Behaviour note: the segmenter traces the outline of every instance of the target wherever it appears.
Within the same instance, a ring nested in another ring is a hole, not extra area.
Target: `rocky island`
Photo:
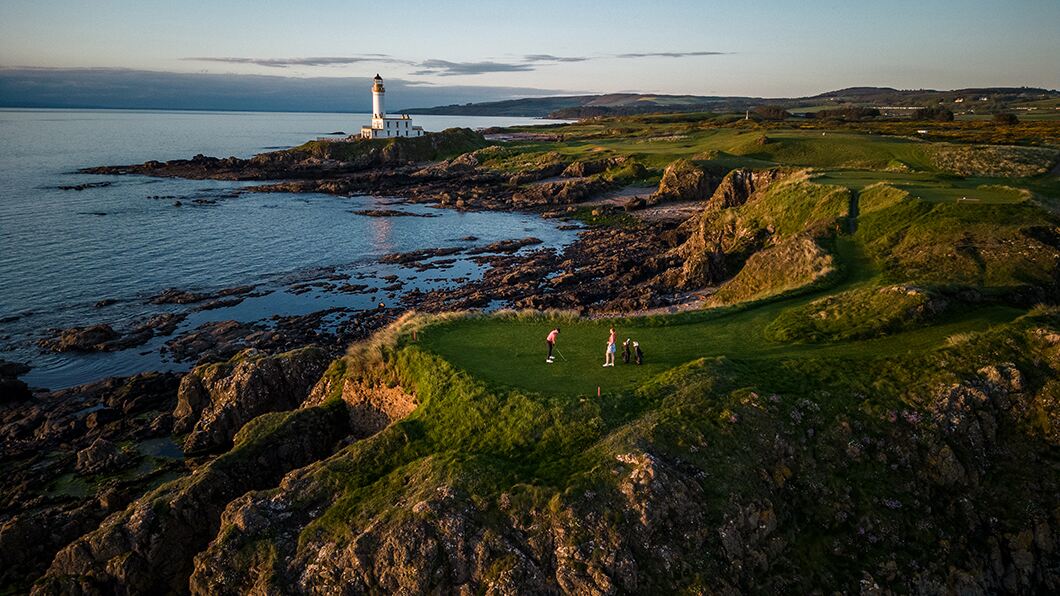
[[[217,325],[174,339],[170,349],[196,364],[187,374],[148,372],[58,391],[32,391],[17,379],[25,369],[5,364],[0,420],[5,479],[0,485],[0,587],[12,592],[55,593],[790,593],[1047,593],[1060,589],[1060,214],[1056,123],[1020,123],[1000,134],[975,121],[934,124],[934,138],[915,135],[916,122],[777,121],[691,113],[603,117],[563,125],[478,132],[457,128],[421,137],[307,144],[246,159],[206,157],[89,169],[89,173],[254,181],[244,192],[367,194],[450,209],[524,211],[577,228],[578,240],[559,250],[530,237],[473,248],[457,245],[382,257],[384,262],[427,271],[459,256],[485,266],[482,277],[455,287],[408,291],[339,332],[321,332],[321,313],[265,325]],[[46,349],[116,350],[172,329],[173,320],[156,320],[123,335],[102,323],[60,333]],[[609,325],[644,347],[645,363],[600,368]],[[248,286],[208,296],[176,290],[157,296],[162,303],[200,305],[251,295]],[[545,364],[542,339],[556,325],[566,360]]]

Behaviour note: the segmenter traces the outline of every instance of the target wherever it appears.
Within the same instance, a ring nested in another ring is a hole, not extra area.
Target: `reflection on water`
[[[377,254],[384,254],[396,252],[390,238],[391,230],[391,218],[371,218],[373,221],[371,226],[372,234],[372,249]]]

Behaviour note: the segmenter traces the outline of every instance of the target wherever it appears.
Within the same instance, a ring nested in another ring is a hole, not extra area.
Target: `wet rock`
[[[438,214],[422,213],[418,213],[389,209],[366,209],[364,210],[352,210],[351,213],[369,217],[414,217],[429,218],[438,217]]]
[[[510,240],[503,240],[491,243],[483,246],[467,249],[466,254],[471,255],[477,255],[491,253],[513,254],[523,248],[541,244],[542,240],[532,237]]]
[[[178,395],[178,403],[173,413],[175,433],[188,435],[184,443],[184,452],[191,454],[214,450],[230,445],[232,439],[245,423],[263,413],[290,409],[300,405],[331,361],[324,351],[315,347],[307,347],[295,351],[271,356],[248,350],[240,353],[228,362],[198,366],[182,379]]]
[[[57,337],[39,341],[39,345],[57,352],[85,352],[106,351],[112,349],[111,342],[120,336],[108,324],[97,324],[83,327],[73,327],[60,331]]]
[[[176,288],[168,288],[150,298],[149,302],[153,304],[188,304],[203,301],[209,298],[209,294],[193,292]]]
[[[92,444],[77,453],[77,462],[75,468],[82,475],[114,472],[130,465],[133,460],[128,454],[119,449],[117,445],[112,442],[102,438],[97,438]]]
[[[213,360],[230,357],[245,347],[253,337],[263,331],[262,326],[234,321],[207,322],[193,330],[182,334],[167,342],[166,347],[176,361],[203,360]]]
[[[111,181],[102,181],[98,182],[84,183],[72,185],[64,185],[56,186],[60,190],[64,190],[81,191],[89,189],[109,187],[115,183]]]
[[[82,493],[74,490],[52,496],[55,487],[65,482],[61,479],[70,473],[105,474],[124,469],[137,456],[131,450],[127,452],[115,446],[168,435],[168,429],[154,429],[151,418],[174,407],[179,376],[171,373],[146,373],[128,378],[114,378],[58,391],[39,393],[26,400],[11,404],[0,402],[0,442],[3,446],[3,480],[0,484],[0,561],[0,585],[7,589],[20,585],[18,592],[28,591],[30,583],[45,570],[57,550],[99,525],[108,512],[121,502],[117,495],[99,501],[90,491]],[[163,466],[151,470],[122,472],[122,480],[107,484],[131,500],[152,486],[151,475],[163,473]]]
[[[424,249],[400,253],[390,253],[380,258],[380,263],[406,265],[422,261],[436,257],[445,256],[462,253],[465,249],[461,247],[445,247],[443,248],[436,248]]]

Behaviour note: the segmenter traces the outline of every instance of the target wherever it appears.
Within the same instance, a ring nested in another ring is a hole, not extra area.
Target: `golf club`
[[[560,348],[556,347],[555,350],[558,355],[565,361],[567,361],[566,357],[563,354],[559,349]]]

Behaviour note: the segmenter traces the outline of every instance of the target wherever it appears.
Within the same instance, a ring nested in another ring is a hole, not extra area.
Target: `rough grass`
[[[350,142],[330,141],[311,141],[286,151],[289,154],[306,154],[314,158],[351,162],[383,156],[391,156],[402,161],[417,161],[440,160],[476,150],[484,147],[488,144],[480,134],[466,128],[452,128],[436,133],[430,133],[420,137],[404,137],[388,139],[356,139]]]
[[[785,310],[765,329],[766,336],[780,342],[826,342],[879,337],[920,326],[941,314],[947,306],[947,301],[928,290],[909,286],[888,286],[879,288],[869,287],[846,291],[815,300],[802,306]]]
[[[747,203],[738,209],[740,219],[749,222],[755,222],[750,227],[772,228],[774,233],[783,236],[791,236],[822,226],[828,227],[833,226],[836,220],[847,215],[850,203],[850,191],[844,187],[818,184],[807,180],[802,176],[797,176],[772,185],[759,199]]]
[[[935,144],[931,149],[930,156],[934,167],[940,170],[964,176],[1021,177],[1037,176],[1048,172],[1056,163],[1060,152],[1047,148],[998,146],[992,145],[969,145]]]
[[[1028,285],[1050,288],[1055,284],[1058,255],[1058,248],[1043,243],[1023,231],[1033,226],[1056,225],[1053,217],[1032,203],[1000,204],[962,202],[932,202],[906,197],[896,201],[897,196],[888,191],[885,205],[880,203],[860,216],[856,237],[884,271],[888,280],[976,286],[988,290],[1006,291]]]
[[[803,236],[797,236],[786,241],[753,254],[736,275],[722,286],[709,300],[710,304],[721,305],[762,299],[779,295],[813,284],[823,282],[837,270],[833,257],[811,238]]]

